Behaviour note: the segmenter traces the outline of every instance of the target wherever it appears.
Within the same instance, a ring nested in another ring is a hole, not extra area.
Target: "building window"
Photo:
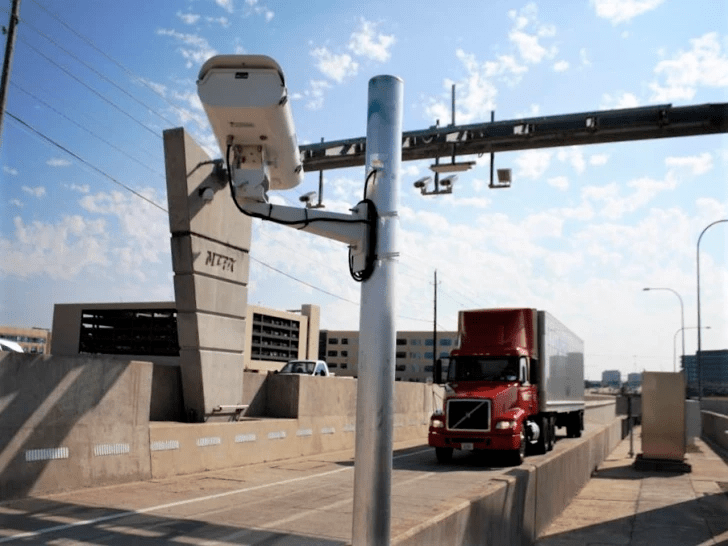
[[[420,369],[420,365],[418,364],[413,364],[412,367],[412,372],[415,373],[419,373]]]
[[[339,342],[338,338],[329,338],[328,343],[332,345],[336,344],[340,343]]]
[[[348,357],[348,352],[347,350],[343,350],[341,351],[340,352],[340,356],[343,357]]]
[[[417,352],[410,352],[410,359],[420,359],[421,357],[421,353]]]
[[[428,346],[432,346],[434,345],[433,340],[432,338],[429,338],[425,340],[425,345]]]
[[[329,350],[327,353],[327,356],[330,357],[337,357],[338,355],[338,351],[333,350]]]
[[[424,359],[427,360],[432,360],[434,355],[433,356],[433,352],[425,352],[424,355]]]
[[[410,345],[415,346],[419,346],[422,344],[422,340],[418,339],[411,339],[410,341]]]
[[[426,373],[427,372],[432,373],[433,371],[433,366],[431,365],[429,365],[424,367]]]
[[[406,351],[397,351],[396,353],[396,357],[397,359],[406,358],[407,354]]]
[[[328,366],[330,368],[337,368],[338,366],[338,364],[334,363],[329,363]]]
[[[448,357],[449,355],[449,353],[445,351],[441,351],[443,352],[440,352],[440,358]]]
[[[398,364],[400,365],[396,365],[396,371],[401,372],[407,371],[406,370],[406,366],[403,364]]]
[[[348,368],[348,364],[346,363],[342,363],[340,366],[341,369],[346,369]]]
[[[448,338],[444,338],[439,340],[439,344],[442,346],[451,346],[452,344],[452,340]]]
[[[341,344],[348,344],[348,338],[341,338]]]
[[[398,346],[402,346],[407,344],[407,340],[403,338],[397,338],[396,341],[396,345]]]

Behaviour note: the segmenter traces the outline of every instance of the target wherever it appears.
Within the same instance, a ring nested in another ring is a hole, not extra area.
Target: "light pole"
[[[684,329],[685,331],[684,322],[684,308],[683,301],[679,293],[674,290],[670,288],[653,288],[647,287],[643,289],[644,291],[657,290],[666,290],[671,292],[675,294],[678,298],[680,302],[681,308],[681,329],[683,333],[682,336],[682,355],[684,361],[685,351],[685,344]]]
[[[676,342],[677,334],[687,329],[697,329],[697,327],[684,327],[686,328],[682,328],[678,329],[674,335],[673,345],[674,367],[674,373],[676,370]],[[701,327],[704,329],[711,329],[710,325],[705,327]],[[684,360],[683,362],[683,368],[684,366]]]
[[[728,219],[721,219],[723,220],[714,221],[703,229],[698,239],[697,244],[696,260],[697,278],[697,341],[696,364],[698,379],[698,397],[699,401],[702,400],[702,381],[701,358],[701,315],[700,292],[700,242],[705,232],[711,227],[716,224],[724,222],[728,222]]]

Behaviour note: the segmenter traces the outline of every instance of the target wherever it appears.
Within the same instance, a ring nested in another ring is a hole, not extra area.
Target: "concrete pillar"
[[[312,360],[318,359],[320,316],[320,306],[309,304],[304,304],[301,309],[301,315],[308,317],[308,324],[306,344],[306,352],[305,359]]]
[[[164,143],[172,256],[180,351],[180,364],[185,410],[190,421],[229,420],[235,415],[231,410],[215,411],[216,407],[242,404],[247,291],[249,264],[248,254],[251,240],[251,220],[237,210],[230,196],[228,186],[212,174],[213,168],[206,153],[180,128],[164,131]],[[203,190],[211,189],[209,200],[202,198]]]

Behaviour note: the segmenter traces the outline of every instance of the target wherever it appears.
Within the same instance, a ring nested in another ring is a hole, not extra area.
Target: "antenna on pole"
[[[433,301],[434,305],[433,316],[433,370],[435,369],[437,358],[437,284],[438,286],[437,277],[437,271],[435,268],[434,275],[434,297]]]

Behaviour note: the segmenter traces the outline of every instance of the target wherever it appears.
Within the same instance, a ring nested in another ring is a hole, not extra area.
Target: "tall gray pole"
[[[366,163],[367,174],[376,169],[367,188],[366,197],[374,202],[378,215],[378,239],[376,247],[376,263],[372,276],[362,283],[361,298],[357,399],[352,545],[390,545],[391,519],[391,478],[392,470],[395,356],[396,346],[395,301],[399,187],[399,175],[401,159],[403,84],[401,79],[391,76],[376,76],[369,81]]]
[[[696,258],[697,280],[697,340],[696,363],[698,382],[698,397],[699,401],[702,401],[702,378],[701,331],[701,311],[700,288],[700,244],[702,237],[709,228],[714,225],[720,223],[728,222],[728,219],[723,219],[711,223],[703,229],[699,236],[697,243]]]
[[[9,21],[5,53],[3,64],[2,75],[0,82],[0,149],[2,145],[3,121],[7,98],[7,91],[12,63],[13,51],[15,40],[15,28],[19,19],[19,8],[20,0],[13,0],[11,9],[11,13]]]

